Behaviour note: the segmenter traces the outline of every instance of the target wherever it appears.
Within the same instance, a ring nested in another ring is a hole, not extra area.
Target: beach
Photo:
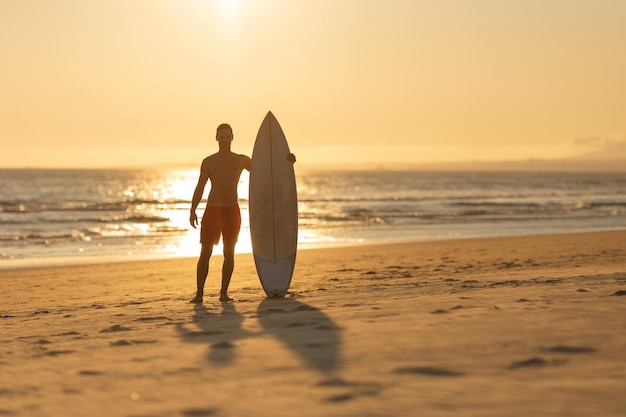
[[[0,270],[0,416],[499,416],[621,416],[626,415],[626,230],[527,236],[474,238],[300,250],[289,295],[284,299],[266,299],[258,280],[251,254],[238,254],[230,291],[234,303],[218,303],[221,256],[213,256],[203,305],[188,304],[195,290],[195,257]]]

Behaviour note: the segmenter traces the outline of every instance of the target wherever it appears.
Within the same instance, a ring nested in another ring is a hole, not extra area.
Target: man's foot
[[[198,295],[197,295],[188,303],[198,304],[203,303],[203,297]]]
[[[219,300],[221,302],[226,302],[233,301],[233,298],[232,298],[225,294],[221,294]]]

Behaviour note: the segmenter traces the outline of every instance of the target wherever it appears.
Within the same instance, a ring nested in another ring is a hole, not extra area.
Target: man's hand
[[[190,213],[190,224],[195,230],[198,224],[198,219],[195,210],[192,210]]]
[[[296,161],[296,156],[292,153],[291,153],[287,155],[287,160],[291,162],[291,163],[295,163]]]

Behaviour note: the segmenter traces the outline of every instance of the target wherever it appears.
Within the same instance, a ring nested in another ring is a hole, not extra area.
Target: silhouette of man
[[[197,283],[197,293],[190,303],[202,303],[205,283],[209,270],[209,262],[213,250],[213,246],[218,244],[221,236],[223,241],[223,251],[224,259],[222,269],[222,278],[219,301],[232,301],[228,294],[228,289],[234,268],[234,253],[241,223],[237,189],[240,176],[243,170],[250,170],[251,158],[245,155],[233,153],[230,148],[234,136],[231,126],[227,124],[222,124],[217,127],[216,138],[219,145],[219,150],[202,161],[199,179],[193,195],[190,213],[190,224],[195,229],[198,225],[196,210],[202,198],[206,184],[210,180],[210,190],[201,224],[201,252],[198,260],[196,273]],[[294,164],[296,158],[292,153],[286,156]]]

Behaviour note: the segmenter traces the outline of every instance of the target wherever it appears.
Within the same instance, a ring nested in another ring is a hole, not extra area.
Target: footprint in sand
[[[112,346],[128,346],[136,344],[151,344],[159,342],[156,340],[129,340],[131,341],[121,339],[121,340],[116,341],[109,344]]]
[[[354,399],[354,394],[337,394],[339,395],[334,395],[326,398],[325,401],[328,402],[343,402]]]
[[[115,347],[124,346],[128,346],[132,345],[132,343],[128,341],[124,340],[117,340],[119,341],[111,342],[110,345]]]
[[[130,301],[126,302],[123,302],[118,305],[118,307],[124,307],[134,305],[140,305],[144,303],[145,302],[139,301]]]
[[[231,349],[235,348],[235,345],[232,343],[228,341],[223,341],[215,343],[210,347],[213,349]]]
[[[226,332],[217,330],[211,331],[207,330],[205,331],[186,331],[188,332],[182,334],[182,337],[186,339],[193,338],[211,336],[225,334],[225,333]]]
[[[181,414],[186,417],[205,417],[212,416],[216,414],[218,410],[215,408],[207,408],[203,409],[199,408],[195,408],[193,409],[189,409],[183,410],[182,409]]]
[[[162,321],[170,321],[172,320],[168,317],[164,316],[156,316],[152,317],[141,317],[134,320],[136,321],[143,322]]]
[[[552,365],[553,366],[563,365],[567,363],[567,360],[561,359],[557,359],[550,361],[540,357],[533,357],[528,359],[514,362],[509,365],[508,369],[514,370],[524,368],[541,368]]]
[[[336,377],[325,379],[315,384],[316,387],[327,388],[338,388],[344,390],[349,390],[352,392],[344,392],[327,397],[322,401],[327,402],[342,402],[351,400],[361,396],[372,396],[377,395],[382,389],[381,384],[370,382],[352,382]]]
[[[102,375],[102,372],[93,370],[82,370],[78,372],[79,375],[88,376],[97,376]]]
[[[76,351],[72,350],[56,350],[52,351],[49,351],[42,354],[41,356],[49,356],[54,357],[62,355],[74,353]]]
[[[520,264],[515,262],[516,261],[512,261],[508,262],[503,262],[499,265],[496,267],[499,269],[507,269],[519,267],[520,267],[524,266]]]
[[[528,359],[514,362],[509,365],[507,369],[533,368],[539,368],[544,367],[548,365],[548,361],[542,358],[538,357],[533,357]]]
[[[74,353],[74,350],[50,350],[44,345],[50,345],[54,343],[46,339],[40,339],[32,343],[41,346],[37,348],[41,353],[35,356],[39,357],[44,356],[49,356],[54,357],[66,354]]]
[[[112,333],[116,332],[129,331],[133,330],[133,329],[120,325],[114,325],[109,328],[101,330],[99,333]]]
[[[381,385],[377,383],[373,382],[355,382],[347,381],[341,378],[337,377],[329,377],[331,378],[324,379],[318,382],[315,386],[322,387],[356,387],[371,390],[381,390]]]
[[[53,335],[55,336],[77,336],[81,334],[75,331],[69,331],[67,332],[62,333],[58,334]]]
[[[351,384],[346,381],[340,378],[332,377],[334,378],[331,378],[325,379],[317,383],[316,386],[321,387],[343,387],[348,386]]]
[[[396,374],[413,375],[420,375],[438,377],[456,377],[464,375],[462,372],[451,370],[445,368],[427,367],[403,367],[401,368],[397,368],[392,372]]]
[[[591,347],[581,346],[572,346],[558,345],[550,348],[549,349],[550,352],[559,353],[570,354],[574,354],[593,353],[597,350]]]

